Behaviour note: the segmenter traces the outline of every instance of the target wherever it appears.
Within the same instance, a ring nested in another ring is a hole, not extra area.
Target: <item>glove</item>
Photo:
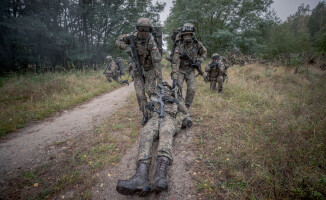
[[[130,54],[131,52],[131,47],[130,46],[126,46],[124,50],[126,53]]]
[[[201,65],[202,61],[198,60],[196,60],[194,65],[199,68],[201,67]]]
[[[178,81],[175,79],[173,80],[172,89],[173,89],[178,85]]]

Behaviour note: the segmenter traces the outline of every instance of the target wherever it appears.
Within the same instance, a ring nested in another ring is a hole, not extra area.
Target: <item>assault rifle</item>
[[[140,63],[138,54],[136,45],[135,44],[135,37],[134,35],[130,35],[129,37],[128,35],[128,39],[130,43],[131,49],[131,57],[133,61],[134,62],[135,62],[137,70],[139,74],[142,79],[143,83],[144,83],[145,78],[143,74],[142,67]]]
[[[165,117],[164,110],[165,104],[163,99],[164,95],[164,87],[160,84],[158,84],[157,87],[160,91],[160,92],[159,94],[156,90],[155,93],[158,97],[158,103],[160,103],[160,118],[164,118]]]
[[[110,65],[107,65],[107,66],[103,72],[103,74],[106,74],[106,72],[110,67]]]
[[[192,72],[194,69],[194,68],[198,71],[198,75],[197,73],[196,77],[199,75],[201,75],[204,79],[206,83],[207,79],[204,75],[203,71],[202,71],[200,66],[195,65],[195,61],[192,58],[187,51],[184,51],[180,57],[183,58],[187,59],[189,61],[192,68],[191,68],[188,70],[187,71],[188,74]]]
[[[210,65],[209,63],[209,67],[212,69],[217,69],[219,67],[219,63],[217,62],[212,62]]]
[[[165,106],[165,102],[175,103],[179,103],[179,101],[175,98],[174,98],[167,96],[164,94],[165,92],[163,85],[159,84],[157,86],[158,91],[153,92],[157,95],[157,98],[153,97],[151,97],[151,100],[159,103],[160,105],[160,110],[155,109],[155,104],[154,102],[150,102],[146,104],[146,108],[151,111],[158,113],[160,116],[160,118],[164,118],[165,117],[164,108]]]

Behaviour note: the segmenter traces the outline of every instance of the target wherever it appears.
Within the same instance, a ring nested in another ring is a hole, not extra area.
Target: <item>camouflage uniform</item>
[[[184,80],[186,81],[187,87],[187,91],[185,99],[185,105],[189,108],[193,101],[195,95],[196,89],[196,80],[195,69],[191,66],[189,61],[181,56],[185,50],[187,51],[194,61],[201,63],[205,60],[207,55],[207,51],[203,44],[199,41],[193,37],[191,41],[188,42],[184,41],[183,35],[189,33],[194,33],[192,32],[186,32],[188,31],[182,32],[182,29],[176,39],[177,44],[174,51],[172,59],[172,69],[171,76],[173,80],[177,80],[178,83],[182,90]],[[185,26],[189,24],[186,22]]]
[[[217,53],[212,54],[212,58],[213,60],[209,62],[209,63],[205,68],[206,73],[207,71],[207,81],[211,82],[210,83],[210,88],[211,90],[215,90],[216,88],[216,84],[218,81],[218,88],[220,92],[221,92],[223,88],[224,76],[225,70],[225,66],[222,60],[222,56],[221,58]]]
[[[168,190],[167,169],[170,164],[172,164],[172,144],[174,135],[179,132],[183,123],[186,119],[188,115],[188,110],[184,103],[181,94],[176,99],[173,95],[177,92],[172,92],[172,88],[165,82],[161,86],[165,89],[162,99],[165,103],[164,110],[164,117],[162,117],[155,111],[160,110],[160,103],[158,103],[158,98],[152,97],[150,101],[146,106],[150,114],[150,119],[141,132],[141,137],[139,142],[139,146],[136,172],[131,178],[124,180],[119,180],[115,189],[121,194],[126,195],[131,195],[137,192],[143,197],[149,195],[151,191],[160,192]],[[157,138],[159,138],[158,155],[157,153],[156,169],[152,184],[150,186],[148,177],[150,164],[152,159],[152,149],[153,141]],[[156,94],[161,94],[161,89]]]
[[[146,38],[142,38],[139,30],[128,34],[120,35],[114,44],[121,49],[129,48],[130,42],[129,44],[128,36],[133,35],[135,36],[135,43],[137,48],[137,52],[139,56],[140,64],[142,67],[144,78],[140,76],[139,72],[137,71],[136,64],[132,63],[129,67],[130,67],[132,77],[134,81],[134,85],[139,106],[139,108],[144,114],[144,107],[147,102],[147,98],[144,92],[146,92],[149,97],[153,95],[155,90],[156,82],[156,78],[158,82],[162,82],[162,70],[160,65],[161,59],[161,55],[157,46],[155,42],[154,38],[150,32]],[[137,27],[143,24],[148,25],[149,20],[145,18],[140,18],[137,23]]]
[[[124,75],[125,73],[124,61],[123,60],[121,57],[117,57],[115,62],[116,62],[117,65],[120,73],[122,74],[120,75]]]
[[[120,72],[119,71],[118,67],[114,61],[113,61],[111,56],[108,56],[107,59],[108,62],[106,70],[103,72],[110,83],[112,81],[111,78],[116,81],[118,81],[118,77]]]
[[[179,103],[174,103],[166,102],[164,108],[165,117],[161,119],[158,113],[150,111],[150,118],[148,122],[141,132],[141,136],[139,144],[138,162],[142,162],[147,164],[151,164],[152,156],[152,145],[155,138],[159,138],[158,152],[157,157],[164,156],[170,159],[170,165],[172,161],[172,144],[174,135],[181,130],[182,122],[187,118],[188,114],[188,110],[183,101],[182,98],[179,98]],[[159,110],[160,106],[158,102],[153,101],[156,110]],[[167,91],[166,95],[172,97]]]

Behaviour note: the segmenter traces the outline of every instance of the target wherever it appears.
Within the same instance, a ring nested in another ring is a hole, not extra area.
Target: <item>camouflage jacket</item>
[[[124,34],[119,36],[117,40],[115,42],[116,46],[120,48],[120,49],[124,49],[130,44],[127,38],[128,36],[133,35],[135,36],[135,43],[137,48],[137,52],[139,56],[140,63],[143,68],[146,71],[155,68],[160,68],[160,63],[162,58],[156,43],[155,42],[154,38],[150,33],[150,35],[146,40],[142,40],[137,37],[137,31],[136,31],[129,34]]]
[[[225,71],[225,66],[223,62],[224,61],[219,60],[217,64],[217,66],[216,64],[214,68],[214,66],[215,62],[214,64],[213,61],[210,61],[208,65],[205,68],[206,73],[207,71],[207,77],[208,81],[216,81],[218,76],[223,74]]]
[[[189,111],[185,105],[183,98],[182,98],[180,94],[176,100],[178,101],[174,102],[165,101],[164,108],[164,114],[167,115],[167,114],[175,118],[184,119],[189,115]],[[155,95],[150,98],[151,100],[147,105],[146,107],[147,111],[148,112],[150,117],[152,117],[158,113],[152,110],[153,109],[157,111],[160,111],[160,104],[158,100],[156,95]],[[172,92],[170,86],[169,88],[165,87],[165,91],[164,95],[172,99],[174,99],[174,93]],[[158,89],[157,87],[157,91],[160,93]],[[149,107],[152,107],[152,109],[149,109]]]
[[[172,61],[172,70],[171,75],[172,79],[177,79],[178,73],[180,73],[180,72],[185,74],[187,70],[191,67],[189,61],[186,59],[180,57],[184,51],[187,51],[194,61],[199,59],[202,63],[206,58],[207,54],[207,50],[206,49],[201,42],[195,39],[194,39],[192,43],[186,44],[188,43],[183,42],[183,40],[177,40],[177,44],[173,54]]]
[[[104,74],[106,74],[110,76],[118,76],[119,72],[119,71],[118,67],[114,61],[110,61],[107,66],[106,70],[105,70]]]

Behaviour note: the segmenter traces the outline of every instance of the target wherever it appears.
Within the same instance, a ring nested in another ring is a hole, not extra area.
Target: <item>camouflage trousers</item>
[[[210,81],[210,88],[211,90],[215,90],[217,89],[216,86],[217,82],[218,84],[218,89],[223,89],[223,85],[224,79],[222,75],[219,75],[217,78],[217,80],[213,79],[215,80]]]
[[[151,163],[152,157],[152,149],[153,143],[155,139],[159,138],[159,141],[157,157],[164,156],[170,159],[170,165],[173,162],[172,151],[173,136],[181,130],[182,121],[187,117],[179,111],[175,118],[168,114],[166,114],[164,118],[159,118],[159,115],[156,113],[154,113],[151,119],[147,123],[141,132],[141,137],[139,143],[138,158],[137,162],[142,162],[148,165],[152,164]]]
[[[137,67],[133,67],[132,73],[132,77],[134,81],[134,86],[138,103],[139,107],[139,108],[143,113],[147,101],[146,92],[149,97],[154,94],[156,83],[155,69],[151,69],[143,72],[145,77],[145,82],[144,80],[139,74],[136,68]]]
[[[113,74],[105,74],[106,77],[109,82],[112,82],[112,78],[113,80],[118,82],[118,76],[114,76]]]
[[[192,103],[195,96],[196,88],[196,79],[195,70],[193,70],[189,73],[183,70],[181,72],[181,69],[178,75],[178,83],[181,88],[180,88],[182,92],[182,90],[184,81],[186,81],[187,87],[187,89],[185,99],[185,105],[189,108]]]

